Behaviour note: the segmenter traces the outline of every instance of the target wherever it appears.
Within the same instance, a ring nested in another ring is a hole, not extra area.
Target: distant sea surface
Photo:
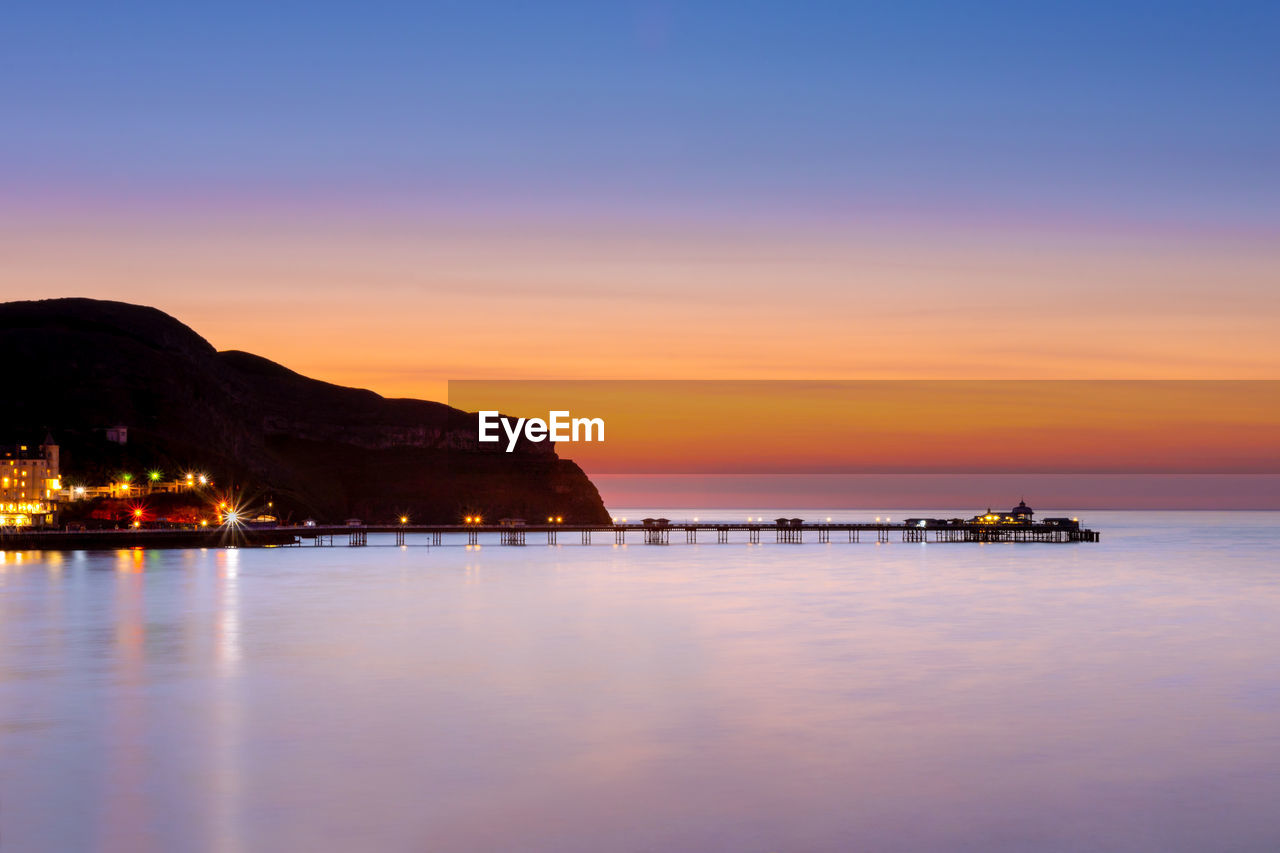
[[[1280,513],[1063,512],[1103,532],[1100,544],[829,544],[717,543],[615,546],[600,535],[589,548],[567,533],[554,548],[532,533],[527,547],[396,546],[372,535],[370,547],[165,551],[5,553],[0,564],[0,850],[27,851],[711,851],[1280,850]],[[746,520],[743,511],[629,510],[619,516]],[[877,513],[806,511],[807,520],[869,520]],[[958,513],[885,510],[884,517]]]

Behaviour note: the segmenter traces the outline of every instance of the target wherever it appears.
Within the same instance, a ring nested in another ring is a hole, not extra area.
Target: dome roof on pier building
[[[1034,515],[1034,510],[1027,505],[1024,500],[1020,500],[1019,504],[1010,511],[1010,515],[1015,516],[1030,515]]]

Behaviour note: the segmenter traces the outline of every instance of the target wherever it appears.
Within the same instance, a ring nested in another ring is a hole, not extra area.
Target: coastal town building
[[[169,480],[161,480],[149,481],[146,485],[146,489],[148,493],[179,493],[196,490],[197,486],[189,479],[173,479]]]
[[[77,487],[72,490],[73,499],[91,499],[102,498],[127,499],[141,495],[146,490],[134,483],[130,479],[118,478],[115,480],[102,486],[83,486]]]
[[[165,480],[160,471],[151,471],[144,477],[136,479],[131,473],[123,472],[110,482],[100,485],[79,485],[63,490],[62,500],[87,500],[104,498],[119,499],[126,499],[161,493],[179,493],[193,491],[206,487],[209,481],[205,474],[188,473],[185,477]]]
[[[55,523],[57,498],[62,488],[59,461],[59,448],[50,435],[40,444],[18,442],[11,444],[0,445],[0,496],[0,527],[50,526]]]

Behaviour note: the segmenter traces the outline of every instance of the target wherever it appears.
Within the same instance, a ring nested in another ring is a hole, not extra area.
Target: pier
[[[696,544],[700,541],[719,544],[817,544],[874,542],[881,545],[895,541],[906,543],[1071,543],[1100,541],[1100,532],[1081,527],[1074,519],[1053,519],[1042,522],[986,523],[979,521],[944,521],[936,519],[909,519],[903,522],[845,522],[807,523],[798,518],[781,518],[773,522],[675,522],[665,519],[647,519],[642,522],[599,524],[557,523],[420,525],[409,524],[339,525],[280,528],[316,545],[333,545],[335,540],[354,547],[368,544],[368,533],[393,534],[395,545],[423,544],[440,545],[447,539],[473,546],[481,544],[483,536],[504,546],[524,546],[530,544],[560,545],[563,537],[587,546],[595,541],[616,545],[639,544],[665,546],[673,543]]]
[[[748,522],[736,523],[694,522],[583,524],[562,523],[517,525],[481,524],[426,525],[389,523],[381,524],[214,528],[198,530],[138,529],[71,531],[20,530],[0,533],[0,550],[75,550],[133,548],[258,547],[299,545],[314,547],[368,547],[370,534],[389,535],[394,546],[482,545],[485,539],[501,546],[558,545],[562,543],[665,546],[673,544],[770,544],[787,545],[849,543],[1072,543],[1100,541],[1100,532],[1076,526],[1047,523],[988,524],[968,522],[959,524],[859,523],[806,523],[793,518],[785,523]]]

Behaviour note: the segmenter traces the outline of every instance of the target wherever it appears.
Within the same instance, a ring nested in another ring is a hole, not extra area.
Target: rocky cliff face
[[[342,387],[307,378],[265,359],[243,352],[219,352],[188,327],[154,308],[86,299],[0,303],[0,356],[12,369],[9,390],[0,400],[0,440],[53,434],[64,448],[63,472],[95,482],[123,470],[210,471],[221,487],[241,486],[247,494],[271,494],[277,508],[300,517],[388,519],[406,513],[419,522],[451,522],[468,513],[536,519],[555,514],[578,521],[608,521],[608,515],[595,488],[576,464],[558,458],[551,444],[524,444],[508,455],[499,446],[478,443],[475,416],[435,402],[384,398],[370,391]],[[105,440],[106,427],[127,425],[129,442],[122,447]]]

